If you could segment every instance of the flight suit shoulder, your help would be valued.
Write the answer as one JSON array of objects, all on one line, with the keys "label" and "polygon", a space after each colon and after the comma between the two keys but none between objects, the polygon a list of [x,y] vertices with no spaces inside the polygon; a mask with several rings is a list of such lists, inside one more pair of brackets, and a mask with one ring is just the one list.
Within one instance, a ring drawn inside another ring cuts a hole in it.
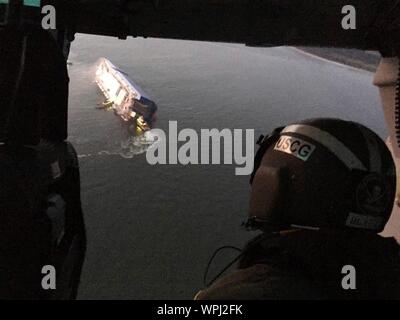
[{"label": "flight suit shoulder", "polygon": [[222,278],[209,287],[199,292],[194,299],[199,300],[265,300],[288,299],[308,299],[318,297],[318,295],[307,280],[300,277],[283,272],[271,266],[263,264],[257,264],[245,269],[240,269]]}]

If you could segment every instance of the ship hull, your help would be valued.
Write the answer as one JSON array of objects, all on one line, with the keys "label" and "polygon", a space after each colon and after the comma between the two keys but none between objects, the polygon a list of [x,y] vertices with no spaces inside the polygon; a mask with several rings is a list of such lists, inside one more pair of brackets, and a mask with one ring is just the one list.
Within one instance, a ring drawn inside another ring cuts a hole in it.
[{"label": "ship hull", "polygon": [[108,60],[104,58],[102,58],[97,68],[95,81],[102,92],[106,99],[102,106],[113,108],[116,114],[121,117],[124,121],[134,121],[139,128],[143,130],[149,130],[154,121],[157,108],[156,104],[146,96],[140,88],[130,79],[128,75],[118,68]]}]

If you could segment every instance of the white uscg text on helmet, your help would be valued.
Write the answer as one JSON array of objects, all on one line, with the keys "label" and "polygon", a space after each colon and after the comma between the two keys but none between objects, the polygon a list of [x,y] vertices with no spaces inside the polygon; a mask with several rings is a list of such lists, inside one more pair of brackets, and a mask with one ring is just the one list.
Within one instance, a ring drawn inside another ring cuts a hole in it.
[{"label": "white uscg text on helmet", "polygon": [[302,139],[284,135],[282,135],[277,142],[273,150],[281,151],[294,156],[303,161],[307,161],[315,149],[316,147],[312,144],[303,140]]}]

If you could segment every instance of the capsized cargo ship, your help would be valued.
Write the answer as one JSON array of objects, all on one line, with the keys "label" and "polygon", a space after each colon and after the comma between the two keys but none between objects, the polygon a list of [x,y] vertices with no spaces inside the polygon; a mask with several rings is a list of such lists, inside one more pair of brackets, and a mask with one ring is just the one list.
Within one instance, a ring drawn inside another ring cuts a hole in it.
[{"label": "capsized cargo ship", "polygon": [[157,109],[157,105],[145,95],[143,91],[136,85],[133,82],[126,73],[119,69],[106,58],[101,58],[97,68],[95,81],[103,93],[107,100],[103,103],[103,108],[110,108],[114,109],[115,113],[125,121],[134,121],[139,128],[145,131],[150,129],[155,120],[155,116]]}]

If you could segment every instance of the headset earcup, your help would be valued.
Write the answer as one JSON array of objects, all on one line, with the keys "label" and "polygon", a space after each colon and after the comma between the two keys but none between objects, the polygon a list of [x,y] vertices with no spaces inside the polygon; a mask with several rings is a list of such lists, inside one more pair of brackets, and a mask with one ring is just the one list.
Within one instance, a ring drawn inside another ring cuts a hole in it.
[{"label": "headset earcup", "polygon": [[262,166],[257,170],[252,188],[249,211],[249,217],[264,221],[267,226],[281,226],[283,221],[285,221],[285,210],[284,205],[288,199],[285,199],[285,195],[289,194],[287,191],[287,170],[284,168],[278,168]]}]

